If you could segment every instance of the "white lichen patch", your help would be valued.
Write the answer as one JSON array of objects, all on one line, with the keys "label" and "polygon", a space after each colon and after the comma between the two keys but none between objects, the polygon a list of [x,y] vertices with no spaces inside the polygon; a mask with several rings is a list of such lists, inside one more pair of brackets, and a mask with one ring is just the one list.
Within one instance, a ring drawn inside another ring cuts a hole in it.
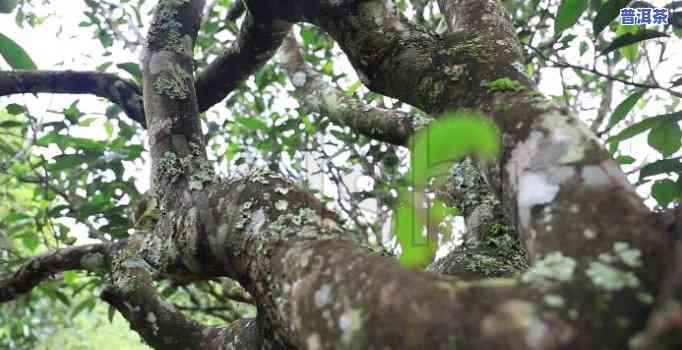
[{"label": "white lichen patch", "polygon": [[162,71],[166,69],[173,60],[174,57],[172,53],[167,51],[161,51],[153,54],[149,61],[149,69],[151,74],[154,75],[158,74]]},{"label": "white lichen patch", "polygon": [[639,301],[644,304],[649,305],[653,304],[655,301],[655,300],[654,296],[649,293],[643,292],[641,292],[636,295],[636,296]]},{"label": "white lichen patch", "polygon": [[319,290],[315,292],[314,298],[315,300],[315,305],[320,308],[323,307],[328,304],[331,300],[331,286],[328,284],[323,284],[325,285],[321,286]]},{"label": "white lichen patch", "polygon": [[357,334],[362,328],[363,323],[361,310],[352,308],[347,310],[339,317],[338,324],[340,329],[342,333],[341,340],[345,345],[352,344],[353,340],[357,338]]},{"label": "white lichen patch", "polygon": [[582,169],[581,174],[585,184],[592,186],[602,186],[610,184],[612,181],[608,174],[601,168],[597,166],[587,166]]},{"label": "white lichen patch", "polygon": [[545,304],[551,307],[558,308],[565,306],[565,301],[563,297],[559,295],[550,294],[543,296],[543,300]]},{"label": "white lichen patch", "polygon": [[275,204],[275,209],[279,210],[280,211],[285,211],[288,207],[289,204],[288,201],[284,200],[278,200]]},{"label": "white lichen patch", "polygon": [[507,334],[511,331],[528,329],[534,317],[535,310],[535,306],[531,303],[521,300],[510,300],[501,305],[497,310],[484,317],[481,323],[481,329],[483,334],[487,336],[495,336],[501,334]]},{"label": "white lichen patch", "polygon": [[592,240],[596,238],[597,234],[595,230],[590,228],[585,228],[583,231],[583,236],[587,239]]},{"label": "white lichen patch", "polygon": [[558,184],[551,183],[549,179],[545,174],[539,173],[527,172],[520,177],[519,182],[519,193],[518,198],[519,206],[526,208],[531,208],[536,205],[546,204],[551,202],[554,199],[560,188]]},{"label": "white lichen patch", "polygon": [[148,322],[151,326],[154,334],[158,334],[159,330],[159,326],[157,322],[157,318],[155,314],[153,312],[149,312],[146,318]]},{"label": "white lichen patch", "polygon": [[87,270],[93,272],[101,271],[105,266],[105,260],[103,255],[99,253],[92,254],[88,254],[84,255],[81,259],[81,265]]},{"label": "white lichen patch", "polygon": [[191,159],[187,161],[187,165],[191,170],[191,175],[189,180],[189,184],[190,190],[201,190],[207,185],[213,182],[215,177],[214,171],[212,165],[204,159],[197,159],[196,160],[194,156],[190,156]]},{"label": "white lichen patch", "polygon": [[614,242],[614,251],[616,256],[625,264],[630,267],[636,268],[642,266],[641,253],[640,249],[633,248],[626,242]]},{"label": "white lichen patch", "polygon": [[322,95],[322,99],[327,109],[333,113],[334,112],[338,110],[338,102],[339,104],[338,98],[336,92],[332,91],[327,91]]},{"label": "white lichen patch", "polygon": [[254,235],[258,235],[261,233],[261,229],[267,220],[264,210],[259,208],[252,216],[250,223],[247,228],[247,232],[248,232]]},{"label": "white lichen patch", "polygon": [[322,348],[320,337],[318,334],[311,334],[306,340],[306,349],[311,350],[318,350]]},{"label": "white lichen patch", "polygon": [[283,195],[287,195],[287,194],[290,190],[289,188],[281,187],[276,187],[275,190],[275,192],[280,194]]},{"label": "white lichen patch", "polygon": [[542,259],[538,261],[523,274],[522,281],[526,283],[538,283],[561,282],[570,281],[573,277],[577,263],[574,258],[565,256],[560,252],[554,252],[548,254]]},{"label": "white lichen patch", "polygon": [[598,255],[598,261],[591,262],[586,273],[595,285],[608,291],[616,291],[625,288],[636,288],[640,286],[640,281],[632,271],[627,271],[617,265],[624,265],[630,268],[637,268],[642,266],[641,251],[632,247],[626,242],[615,242],[613,246],[613,252],[602,253]]},{"label": "white lichen patch", "polygon": [[462,64],[456,65],[458,64],[453,64],[455,65],[446,65],[444,68],[444,73],[449,76],[452,81],[459,81],[466,69],[466,65]]},{"label": "white lichen patch", "polygon": [[162,72],[159,77],[155,80],[153,85],[156,93],[167,96],[168,98],[175,99],[181,99],[183,100],[188,98],[191,92],[190,87],[192,83],[192,78],[182,67],[174,63],[169,65],[168,69]]},{"label": "white lichen patch", "polygon": [[[571,167],[558,166],[542,172],[525,172],[518,177],[518,206],[519,226],[522,228],[527,228],[529,232],[529,239],[526,240],[526,244],[529,251],[534,251],[534,246],[538,231],[533,229],[532,216],[532,209],[537,206],[542,205],[546,205],[548,210],[559,192],[561,183],[567,179],[573,177],[574,171]],[[544,231],[549,232],[553,231],[553,215],[551,213],[542,215]]]},{"label": "white lichen patch", "polygon": [[563,153],[558,159],[559,164],[569,164],[578,162],[582,160],[589,148],[593,147],[593,143],[598,144],[600,142],[594,133],[581,121],[573,115],[563,115],[557,111],[555,106],[549,112],[544,114],[541,118],[542,127],[550,133],[549,139],[553,145],[562,145]]},{"label": "white lichen patch", "polygon": [[183,172],[182,166],[181,166],[176,154],[170,151],[166,151],[162,157],[159,161],[158,165],[158,169],[159,173],[163,176],[167,176],[172,184],[175,181]]},{"label": "white lichen patch", "polygon": [[537,318],[532,318],[529,326],[528,326],[525,338],[529,348],[532,349],[536,349],[540,350],[545,348],[545,340],[550,334],[548,326],[541,320]]},{"label": "white lichen patch", "polygon": [[304,268],[308,266],[312,257],[313,253],[311,249],[306,249],[298,255],[298,261],[301,267]]},{"label": "white lichen patch", "polygon": [[306,75],[304,72],[300,71],[295,73],[294,73],[292,77],[292,83],[294,86],[299,88],[304,86],[304,85],[306,81]]},{"label": "white lichen patch", "polygon": [[606,263],[600,262],[591,262],[587,271],[586,272],[587,275],[596,286],[608,291],[617,291],[628,287],[635,288],[639,286],[640,284],[639,280],[634,273],[627,271],[623,271]]}]

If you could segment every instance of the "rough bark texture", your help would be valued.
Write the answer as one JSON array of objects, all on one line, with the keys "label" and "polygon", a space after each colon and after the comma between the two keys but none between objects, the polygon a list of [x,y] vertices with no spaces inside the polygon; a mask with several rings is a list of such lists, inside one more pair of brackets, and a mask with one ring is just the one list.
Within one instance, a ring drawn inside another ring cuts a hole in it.
[{"label": "rough bark texture", "polygon": [[273,19],[270,15],[266,14],[257,17],[249,10],[242,24],[238,37],[232,45],[224,54],[212,62],[198,77],[197,89],[202,92],[203,97],[199,103],[200,110],[205,110],[224,99],[241,82],[253,74],[275,54],[282,41],[289,31],[292,24],[284,21]]},{"label": "rough bark texture", "polygon": [[[675,246],[669,223],[650,213],[594,134],[573,113],[542,98],[514,66],[521,50],[501,3],[493,0],[440,0],[451,31],[441,36],[418,27],[401,16],[390,1],[244,0],[255,26],[275,30],[259,18],[286,23],[305,21],[319,25],[337,41],[369,88],[433,113],[455,108],[476,108],[488,113],[503,132],[504,151],[497,164],[480,164],[487,184],[491,186],[516,228],[532,266],[518,278],[469,280],[404,269],[391,260],[374,254],[346,237],[333,214],[326,211],[314,197],[281,177],[258,171],[243,179],[215,179],[207,162],[200,129],[191,55],[203,2],[186,0],[161,0],[155,11],[144,61],[144,106],[151,144],[153,188],[162,212],[153,234],[126,240],[107,250],[106,266],[112,277],[112,285],[103,298],[117,307],[148,343],[157,349],[231,347],[245,348],[334,349],[621,349],[640,338],[657,296],[662,303],[679,298],[679,291],[671,286],[661,297],[658,285],[677,285],[676,269],[666,271],[665,265],[672,261]],[[225,329],[208,328],[188,320],[178,311],[167,307],[154,290],[152,279],[168,275],[188,281],[224,276],[237,280],[251,294],[259,309],[258,321],[241,321]],[[271,55],[285,33],[277,30],[268,42],[259,63]],[[514,79],[523,89],[494,89],[490,86],[499,78]],[[18,274],[30,286],[45,276],[41,269]],[[209,69],[229,73],[225,60]],[[333,112],[334,103],[326,103],[318,111]],[[657,333],[653,318],[648,329],[655,339]],[[67,263],[59,269],[78,267]],[[6,293],[5,300],[19,293]]]},{"label": "rough bark texture", "polygon": [[20,93],[37,93],[48,92],[52,93],[91,94],[105,98],[120,106],[131,119],[145,125],[144,112],[142,101],[142,90],[137,84],[120,78],[112,74],[93,72],[63,71],[0,71],[0,97]]},{"label": "rough bark texture", "polygon": [[280,54],[280,60],[295,88],[298,95],[303,99],[306,109],[326,117],[339,126],[346,126],[372,139],[386,142],[397,145],[406,145],[408,139],[414,132],[415,128],[418,124],[419,118],[410,116],[404,112],[373,107],[356,98],[348,96],[341,90],[324,81],[321,75],[305,65],[303,57],[299,50],[298,44],[293,36],[289,36],[285,41]]}]

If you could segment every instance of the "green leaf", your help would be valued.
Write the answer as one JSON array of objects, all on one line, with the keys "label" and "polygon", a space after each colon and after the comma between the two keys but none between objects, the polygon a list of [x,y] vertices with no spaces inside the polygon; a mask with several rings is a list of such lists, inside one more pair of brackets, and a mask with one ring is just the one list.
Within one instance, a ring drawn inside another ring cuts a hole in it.
[{"label": "green leaf", "polygon": [[115,315],[116,309],[112,306],[114,305],[109,305],[108,311],[108,315],[107,317],[110,323],[113,323],[113,320]]},{"label": "green leaf", "polygon": [[17,4],[17,0],[0,0],[0,13],[4,13],[8,14],[12,12],[16,6]]},{"label": "green leaf", "polygon": [[144,147],[140,145],[132,145],[128,147],[127,146],[125,160],[131,161],[136,159],[141,155],[144,150]]},{"label": "green leaf", "polygon": [[629,139],[650,129],[661,123],[661,119],[657,117],[651,117],[653,118],[648,118],[634,124],[628,127],[616,135],[609,138],[607,142],[611,143],[618,142]]},{"label": "green leaf", "polygon": [[6,112],[12,115],[17,115],[22,113],[26,111],[26,108],[23,106],[16,104],[13,103],[6,106]]},{"label": "green leaf", "polygon": [[[638,57],[640,44],[636,43],[634,44],[625,46],[618,49],[619,54],[624,57],[631,63],[635,63]],[[616,32],[617,37],[627,33],[633,33],[633,34],[638,32],[640,28],[639,26],[634,26],[618,25]]]},{"label": "green leaf", "polygon": [[107,134],[108,138],[111,138],[113,134],[114,130],[114,127],[110,120],[106,120],[103,125]]},{"label": "green leaf", "polygon": [[316,41],[317,36],[314,29],[312,27],[308,26],[302,26],[300,32],[302,38],[305,45],[313,45]]},{"label": "green leaf", "polygon": [[142,81],[142,74],[139,66],[137,63],[129,62],[125,63],[117,64],[117,67],[127,72],[133,76],[135,80],[140,81]]},{"label": "green leaf", "polygon": [[237,120],[239,123],[251,129],[256,129],[264,131],[268,131],[269,129],[268,125],[262,121],[254,117],[238,117]]},{"label": "green leaf", "polygon": [[72,286],[76,283],[77,273],[76,271],[65,271],[63,274],[64,279],[65,283]]},{"label": "green leaf", "polygon": [[66,155],[62,154],[54,157],[55,163],[49,165],[49,170],[54,172],[77,168],[79,166],[89,160],[87,156],[80,154],[72,154]]},{"label": "green leaf", "polygon": [[79,120],[78,125],[84,127],[88,127],[99,118],[95,117],[88,117],[90,118],[86,118]]},{"label": "green leaf", "polygon": [[25,50],[10,38],[0,33],[0,54],[13,69],[18,69],[33,70],[38,69]]},{"label": "green leaf", "polygon": [[559,37],[563,31],[574,25],[582,14],[587,8],[589,4],[589,0],[563,0],[560,6],[555,20],[554,31],[554,36]]},{"label": "green leaf", "polygon": [[81,302],[75,306],[71,313],[71,317],[73,318],[86,309],[90,310],[95,307],[96,302],[94,298],[90,297]]},{"label": "green leaf", "polygon": [[656,200],[660,206],[665,207],[672,202],[679,199],[682,193],[682,190],[678,184],[669,179],[657,180],[652,187],[651,192],[652,195]]},{"label": "green leaf", "polygon": [[47,147],[51,144],[54,144],[61,145],[65,137],[53,131],[43,136],[37,140],[36,139],[36,144],[43,147]]},{"label": "green leaf", "polygon": [[640,180],[646,179],[646,177],[670,173],[682,173],[682,162],[676,159],[664,159],[645,165],[640,171]]},{"label": "green leaf", "polygon": [[358,80],[347,89],[344,93],[346,96],[351,97],[355,94],[358,89],[363,85],[361,81],[359,80]]},{"label": "green leaf", "polygon": [[99,72],[104,72],[114,63],[110,61],[107,62],[103,63],[99,65],[94,69]]},{"label": "green leaf", "polygon": [[324,65],[322,69],[324,73],[331,75],[333,74],[333,61],[329,61]]},{"label": "green leaf", "polygon": [[618,105],[613,113],[610,118],[606,129],[610,129],[625,118],[629,113],[642,96],[646,93],[647,89],[638,89]]},{"label": "green leaf", "polygon": [[667,157],[679,150],[682,145],[682,133],[677,121],[667,121],[658,125],[649,133],[648,140],[648,144],[659,152],[665,157]]},{"label": "green leaf", "polygon": [[21,127],[25,125],[25,124],[19,121],[9,120],[5,121],[0,122],[0,128],[12,128]]},{"label": "green leaf", "polygon": [[104,48],[108,48],[112,46],[113,44],[113,39],[109,33],[108,33],[104,30],[101,29],[97,31],[98,40],[99,39],[101,43]]},{"label": "green leaf", "polygon": [[84,138],[70,137],[65,138],[65,146],[69,146],[77,149],[90,150],[99,150],[103,149],[105,145],[101,142],[94,140]]},{"label": "green leaf", "polygon": [[40,242],[35,234],[31,233],[32,234],[27,234],[21,235],[22,242],[25,247],[31,251],[33,251],[39,246]]},{"label": "green leaf", "polygon": [[623,156],[619,156],[616,160],[619,164],[626,165],[633,164],[636,160],[636,159],[630,156],[624,155]]},{"label": "green leaf", "polygon": [[593,27],[594,37],[598,37],[601,32],[616,18],[620,15],[620,9],[626,7],[630,0],[609,0],[602,5],[597,14],[595,18],[593,23]]},{"label": "green leaf", "polygon": [[64,293],[57,289],[56,289],[51,285],[44,285],[39,287],[39,289],[51,299],[55,299],[58,300],[64,304],[68,306],[70,306],[70,299]]},{"label": "green leaf", "polygon": [[69,107],[63,110],[64,115],[71,123],[76,124],[78,123],[78,119],[83,115],[78,108],[78,106],[79,100],[75,100],[77,101],[72,102]]},{"label": "green leaf", "polygon": [[628,32],[621,35],[614,39],[609,46],[600,53],[600,55],[605,55],[617,49],[618,49],[647,40],[660,37],[668,37],[668,35],[654,30],[645,29],[643,30],[639,30],[635,33]]}]

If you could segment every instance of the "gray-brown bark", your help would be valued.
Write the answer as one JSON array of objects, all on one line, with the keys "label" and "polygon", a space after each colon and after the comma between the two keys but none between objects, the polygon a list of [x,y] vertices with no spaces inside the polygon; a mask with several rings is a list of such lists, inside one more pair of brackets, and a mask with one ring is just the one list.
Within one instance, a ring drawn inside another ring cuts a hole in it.
[{"label": "gray-brown bark", "polygon": [[[175,310],[162,311],[163,302],[154,294],[151,279],[159,272],[190,280],[227,276],[240,282],[254,298],[259,310],[258,334],[267,347],[311,349],[456,349],[572,349],[623,348],[645,325],[668,262],[673,254],[673,239],[665,234],[668,225],[649,213],[616,164],[587,127],[572,113],[539,97],[514,65],[519,56],[518,43],[500,3],[492,0],[461,0],[441,1],[453,33],[440,36],[418,27],[399,15],[391,1],[324,1],[296,0],[244,1],[255,19],[267,12],[284,22],[309,21],[322,27],[339,43],[368,87],[432,113],[462,107],[485,110],[502,130],[505,150],[497,164],[482,166],[484,174],[518,228],[520,238],[533,265],[520,279],[490,279],[467,281],[403,269],[392,260],[375,255],[345,237],[333,214],[324,210],[317,199],[285,180],[268,173],[254,173],[244,179],[215,180],[207,163],[202,142],[190,55],[202,1],[164,0],[157,6],[144,67],[144,104],[150,136],[154,190],[161,204],[161,216],[154,233],[141,240],[131,240],[115,251],[110,268],[115,283],[106,298],[119,308],[149,343],[160,349],[172,344],[154,332],[153,322],[116,302],[115,297],[131,296],[132,302],[165,313],[182,330],[175,341],[191,347],[210,343],[216,332],[191,323]],[[502,77],[516,80],[525,87],[520,91],[494,91],[486,84]]]},{"label": "gray-brown bark", "polygon": [[416,117],[412,117],[404,112],[373,107],[356,98],[347,96],[339,89],[324,81],[321,75],[305,65],[302,54],[294,37],[290,35],[284,42],[280,55],[280,60],[295,88],[305,103],[306,110],[317,113],[332,120],[337,125],[350,127],[351,129],[372,139],[386,142],[396,145],[406,145],[409,137],[415,132]]},{"label": "gray-brown bark", "polygon": [[144,126],[145,122],[142,101],[142,90],[139,85],[112,74],[93,72],[67,71],[0,71],[0,96],[22,93],[45,93],[91,94],[108,99],[121,107],[129,117]]},{"label": "gray-brown bark", "polygon": [[222,100],[241,82],[253,74],[274,55],[291,27],[291,23],[273,19],[267,15],[256,17],[249,11],[246,15],[238,36],[234,43],[227,50],[200,73],[197,79],[197,90],[201,92],[202,97],[199,102],[200,109],[205,110]]}]

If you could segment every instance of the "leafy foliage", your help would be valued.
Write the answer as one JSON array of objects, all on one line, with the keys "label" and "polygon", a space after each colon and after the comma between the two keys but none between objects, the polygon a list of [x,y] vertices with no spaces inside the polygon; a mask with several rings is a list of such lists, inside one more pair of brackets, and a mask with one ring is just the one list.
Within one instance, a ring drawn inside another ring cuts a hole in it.
[{"label": "leafy foliage", "polygon": [[37,67],[30,57],[22,47],[10,38],[1,33],[0,34],[0,54],[9,65],[14,69],[22,69],[33,70]]},{"label": "leafy foliage", "polygon": [[[682,32],[678,18],[682,2],[674,1],[654,4],[640,1],[607,0],[603,1],[561,1],[559,6],[539,1],[507,1],[507,6],[513,15],[520,39],[527,50],[526,72],[540,82],[540,77],[549,68],[560,69],[561,93],[548,94],[561,103],[568,104],[583,115],[592,115],[592,127],[610,147],[614,156],[626,170],[631,169],[635,175],[631,179],[641,185],[661,180],[662,175],[675,184],[681,176],[679,170],[652,172],[662,162],[670,160],[672,165],[679,157],[680,90],[674,90],[682,80],[679,73],[681,68],[668,48],[679,44]],[[617,19],[623,7],[656,7],[669,8],[671,15],[668,25],[620,25]],[[661,195],[651,196],[662,207],[679,205],[679,199],[660,202]],[[597,107],[591,109],[583,103],[592,98]],[[673,190],[671,185],[659,186],[656,191]],[[591,37],[583,34],[591,27]],[[629,153],[634,146],[637,150],[634,155]],[[555,31],[547,33],[552,23]],[[638,170],[642,175],[636,177]]]},{"label": "leafy foliage", "polygon": [[574,25],[582,14],[587,8],[589,4],[588,0],[563,0],[560,5],[558,11],[555,21],[554,34],[555,36],[559,36],[567,29]]}]

